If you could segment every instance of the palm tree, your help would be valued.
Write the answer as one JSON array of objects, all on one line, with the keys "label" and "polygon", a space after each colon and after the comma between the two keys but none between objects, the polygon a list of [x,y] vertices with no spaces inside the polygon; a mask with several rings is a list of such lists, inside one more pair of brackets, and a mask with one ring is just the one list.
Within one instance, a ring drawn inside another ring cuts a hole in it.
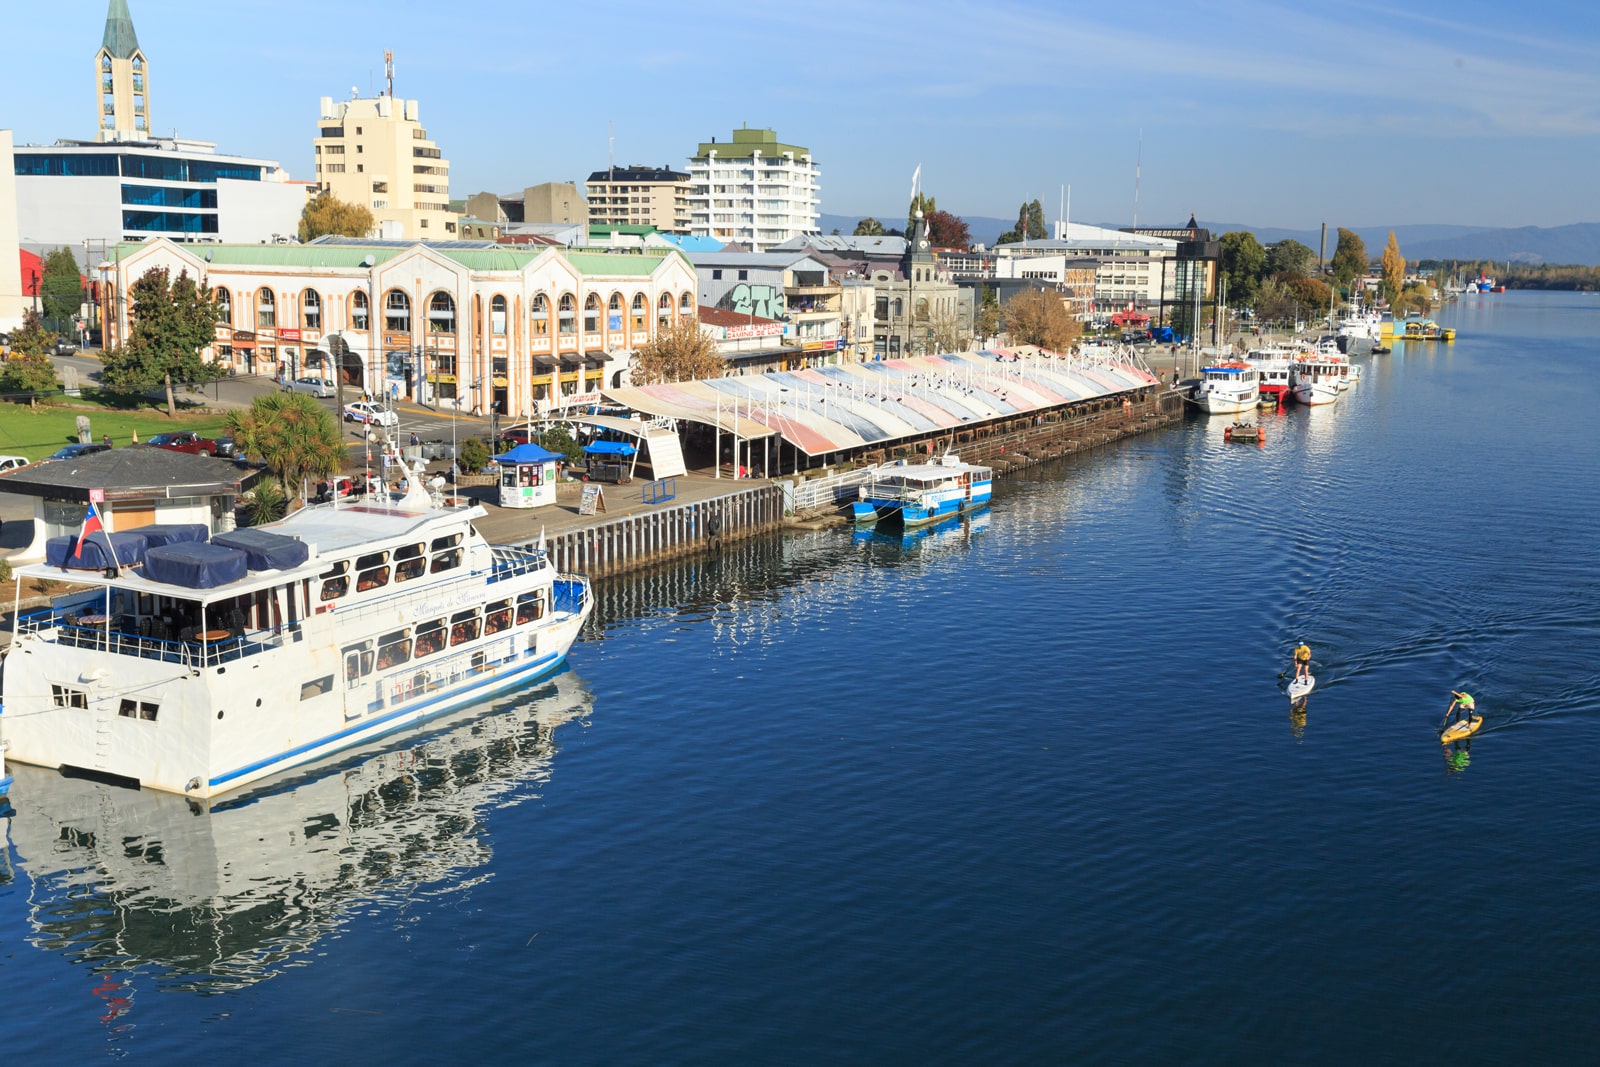
[{"label": "palm tree", "polygon": [[256,397],[248,410],[229,411],[225,424],[240,451],[260,458],[277,480],[286,500],[298,500],[301,482],[307,478],[328,478],[340,470],[346,455],[341,429],[335,419],[309,395],[301,393],[273,393]]}]

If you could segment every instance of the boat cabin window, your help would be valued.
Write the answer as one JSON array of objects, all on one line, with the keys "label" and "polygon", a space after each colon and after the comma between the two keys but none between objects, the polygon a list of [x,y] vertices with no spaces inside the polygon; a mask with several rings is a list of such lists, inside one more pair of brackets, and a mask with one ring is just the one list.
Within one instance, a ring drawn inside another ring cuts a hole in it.
[{"label": "boat cabin window", "polygon": [[331,566],[329,570],[320,575],[321,585],[320,598],[323,602],[343,597],[349,590],[348,561],[339,561]]},{"label": "boat cabin window", "polygon": [[461,566],[462,550],[458,548],[437,553],[432,557],[431,568],[431,573],[438,573]]},{"label": "boat cabin window", "polygon": [[52,691],[53,705],[59,707],[71,707],[87,709],[87,692],[57,685],[52,685]]},{"label": "boat cabin window", "polygon": [[394,551],[394,579],[397,583],[421,576],[425,571],[428,563],[424,544],[402,546]]},{"label": "boat cabin window", "polygon": [[389,583],[389,566],[380,566],[368,570],[364,570],[359,573],[356,587],[358,592],[379,588]]},{"label": "boat cabin window", "polygon": [[462,534],[456,532],[456,534],[434,538],[431,544],[432,551],[437,552],[457,546],[461,543],[462,538]]},{"label": "boat cabin window", "polygon": [[477,639],[481,626],[481,621],[475,609],[456,613],[451,618],[451,642],[452,646],[463,644]]},{"label": "boat cabin window", "polygon": [[544,596],[542,592],[536,592],[520,595],[517,600],[516,613],[516,624],[521,625],[536,621],[544,616]]},{"label": "boat cabin window", "polygon": [[120,701],[119,716],[150,721],[156,721],[159,705],[155,703],[124,698]]},{"label": "boat cabin window", "polygon": [[414,650],[417,658],[438,652],[444,648],[446,633],[444,620],[434,620],[417,626]]},{"label": "boat cabin window", "polygon": [[384,552],[368,553],[358,558],[355,565],[357,571],[363,571],[373,569],[388,563],[388,553]]},{"label": "boat cabin window", "polygon": [[378,643],[377,668],[382,670],[402,664],[409,660],[412,644],[409,630],[404,629],[381,636]]},{"label": "boat cabin window", "polygon": [[374,668],[374,656],[371,642],[367,641],[343,648],[343,657],[346,681],[353,685],[372,672]]},{"label": "boat cabin window", "polygon": [[512,624],[512,614],[509,600],[502,600],[485,605],[484,630],[485,635],[493,634],[509,628]]},{"label": "boat cabin window", "polygon": [[301,700],[304,701],[323,694],[331,692],[333,688],[334,677],[330,674],[301,684]]}]

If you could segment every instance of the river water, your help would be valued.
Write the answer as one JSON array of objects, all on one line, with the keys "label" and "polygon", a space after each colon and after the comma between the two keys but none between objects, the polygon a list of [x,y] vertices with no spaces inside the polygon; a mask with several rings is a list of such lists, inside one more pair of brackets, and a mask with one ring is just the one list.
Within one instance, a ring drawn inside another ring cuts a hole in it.
[{"label": "river water", "polygon": [[[1202,419],[1003,482],[991,512],[905,541],[841,530],[766,538],[699,563],[603,583],[596,623],[555,682],[231,808],[197,815],[182,802],[18,769],[0,878],[0,1049],[43,1063],[228,1053],[254,1061],[666,1063],[1272,1062],[1588,1060],[1600,1035],[1600,934],[1587,918],[1600,878],[1600,660],[1597,655],[1600,298],[1517,293],[1474,298],[1441,314],[1460,339],[1365,359],[1366,381],[1336,406],[1264,416],[1265,446],[1224,445],[1224,418]],[[1473,691],[1487,722],[1468,750],[1444,751],[1436,734],[1453,687]],[[1277,680],[1299,638],[1313,646],[1318,690],[1293,714]]]}]

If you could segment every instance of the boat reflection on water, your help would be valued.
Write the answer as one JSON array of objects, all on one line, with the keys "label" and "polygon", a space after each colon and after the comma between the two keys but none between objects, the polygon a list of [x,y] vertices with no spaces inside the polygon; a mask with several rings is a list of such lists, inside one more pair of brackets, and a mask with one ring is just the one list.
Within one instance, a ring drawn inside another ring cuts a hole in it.
[{"label": "boat reflection on water", "polygon": [[906,529],[899,527],[858,527],[852,536],[856,545],[867,549],[871,557],[886,562],[928,556],[964,546],[988,527],[991,516],[989,507],[984,508],[916,528]]},{"label": "boat reflection on water", "polygon": [[211,806],[167,792],[130,789],[18,765],[9,830],[16,879],[31,882],[27,895],[34,944],[94,965],[108,981],[153,971],[162,987],[211,992],[244,987],[309,961],[310,950],[350,912],[459,888],[486,866],[493,853],[483,837],[483,813],[534,799],[551,772],[555,727],[587,715],[593,696],[569,669],[512,698],[438,719],[428,730],[276,779]]}]

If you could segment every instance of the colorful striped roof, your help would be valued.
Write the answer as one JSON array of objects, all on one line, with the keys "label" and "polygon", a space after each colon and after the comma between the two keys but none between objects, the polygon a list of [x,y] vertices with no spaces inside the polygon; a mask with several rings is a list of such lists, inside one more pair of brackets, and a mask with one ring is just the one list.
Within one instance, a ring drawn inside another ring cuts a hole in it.
[{"label": "colorful striped roof", "polygon": [[609,400],[648,414],[714,425],[743,439],[777,435],[812,456],[909,439],[1155,385],[1158,380],[1143,368],[1096,358],[1046,355],[1022,357],[988,351],[837,365],[813,369],[604,390]]}]

